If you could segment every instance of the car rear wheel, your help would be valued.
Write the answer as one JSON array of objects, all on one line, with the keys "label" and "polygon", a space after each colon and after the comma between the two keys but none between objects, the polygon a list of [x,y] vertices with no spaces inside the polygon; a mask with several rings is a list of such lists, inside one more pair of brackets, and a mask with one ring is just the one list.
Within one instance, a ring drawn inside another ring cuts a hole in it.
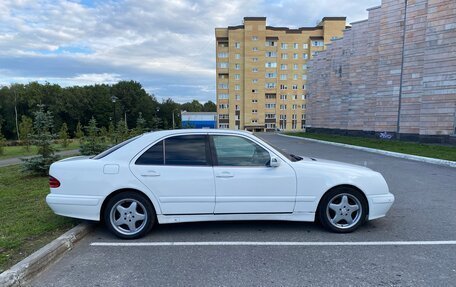
[{"label": "car rear wheel", "polygon": [[110,230],[112,232],[117,236],[124,239],[135,239],[144,236],[154,226],[156,219],[156,215],[153,207],[148,199],[143,195],[133,192],[123,192],[112,197],[107,204],[104,214],[105,223]]},{"label": "car rear wheel", "polygon": [[320,223],[327,229],[334,232],[343,233],[351,232],[357,229],[366,219],[368,209],[368,205],[364,197],[360,191],[347,187],[341,187],[330,191],[324,195],[321,201],[318,212]]}]

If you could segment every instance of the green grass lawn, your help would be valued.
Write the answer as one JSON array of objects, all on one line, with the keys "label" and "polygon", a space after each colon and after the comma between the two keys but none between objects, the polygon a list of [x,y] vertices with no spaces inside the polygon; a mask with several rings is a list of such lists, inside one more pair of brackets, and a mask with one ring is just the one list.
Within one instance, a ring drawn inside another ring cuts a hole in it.
[{"label": "green grass lawn", "polygon": [[77,220],[67,218],[55,215],[47,205],[45,201],[45,197],[49,192],[48,178],[25,175],[20,171],[20,165],[0,168],[0,273],[48,243],[78,223]]},{"label": "green grass lawn", "polygon": [[385,140],[370,138],[346,136],[324,134],[308,133],[286,133],[289,135],[334,142],[366,147],[401,153],[409,154],[433,158],[443,159],[445,160],[456,161],[456,147],[431,144],[424,144],[394,140]]},{"label": "green grass lawn", "polygon": [[[3,159],[18,157],[25,156],[36,155],[37,153],[37,147],[35,146],[30,146],[30,150],[28,151],[26,150],[24,146],[6,146],[5,148],[4,146],[4,151],[3,155],[0,155],[0,160]],[[59,144],[54,144],[54,148],[55,147],[57,151],[70,150],[77,149],[81,146],[80,145],[78,140],[74,140],[70,142],[68,146],[64,148]]]}]

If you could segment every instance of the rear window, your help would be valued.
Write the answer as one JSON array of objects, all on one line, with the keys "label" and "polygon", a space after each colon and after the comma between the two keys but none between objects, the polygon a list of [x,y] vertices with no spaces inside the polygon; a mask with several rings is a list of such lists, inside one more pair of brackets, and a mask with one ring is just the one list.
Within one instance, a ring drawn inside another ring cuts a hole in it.
[{"label": "rear window", "polygon": [[93,157],[92,159],[100,159],[108,155],[122,147],[132,142],[140,137],[141,135],[129,139],[114,146]]}]

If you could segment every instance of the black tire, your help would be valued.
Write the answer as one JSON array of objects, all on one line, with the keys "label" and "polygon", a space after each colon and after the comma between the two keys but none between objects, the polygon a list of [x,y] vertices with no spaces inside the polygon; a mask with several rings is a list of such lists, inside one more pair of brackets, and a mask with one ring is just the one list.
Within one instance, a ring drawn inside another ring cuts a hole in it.
[{"label": "black tire", "polygon": [[[147,197],[139,193],[128,191],[117,194],[108,201],[103,215],[105,224],[112,233],[118,237],[124,239],[136,239],[142,237],[148,233],[155,224],[156,220],[156,214],[153,206]],[[118,211],[122,209],[122,213]]]},{"label": "black tire", "polygon": [[[354,231],[365,222],[368,212],[368,205],[366,199],[360,191],[356,189],[348,187],[338,187],[327,192],[322,198],[318,207],[318,216],[317,218],[324,228],[330,231],[338,233],[348,233]],[[356,205],[358,208],[356,211]]]}]

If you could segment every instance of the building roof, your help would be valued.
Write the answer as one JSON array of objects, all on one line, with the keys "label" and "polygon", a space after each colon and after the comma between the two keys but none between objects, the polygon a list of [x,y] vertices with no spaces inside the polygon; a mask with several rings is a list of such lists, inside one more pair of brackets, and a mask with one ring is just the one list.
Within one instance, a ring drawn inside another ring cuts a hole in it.
[{"label": "building roof", "polygon": [[189,115],[214,115],[214,116],[218,114],[215,112],[191,112],[181,111],[182,114]]}]

